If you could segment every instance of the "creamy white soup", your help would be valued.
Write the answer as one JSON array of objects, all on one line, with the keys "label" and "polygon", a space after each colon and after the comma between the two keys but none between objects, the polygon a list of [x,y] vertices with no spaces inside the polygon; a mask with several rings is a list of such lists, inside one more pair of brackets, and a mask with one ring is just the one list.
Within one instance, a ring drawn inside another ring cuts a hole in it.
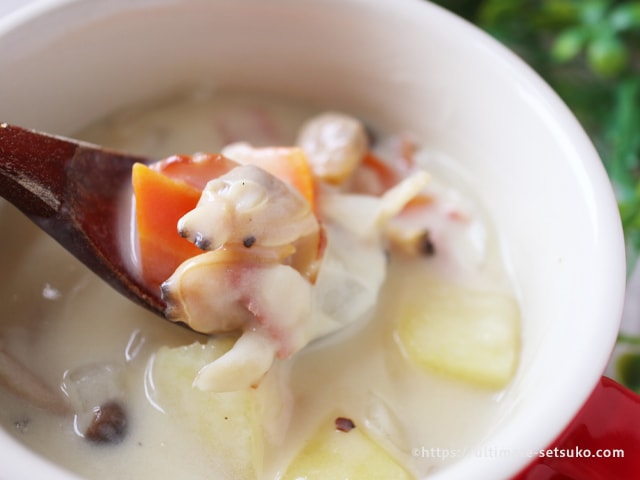
[{"label": "creamy white soup", "polygon": [[[276,356],[258,383],[219,391],[206,382],[194,385],[197,372],[233,348],[237,334],[203,335],[162,319],[122,298],[6,203],[0,206],[1,252],[0,302],[4,309],[0,326],[0,423],[19,441],[72,472],[89,479],[254,478],[258,479],[331,478],[347,474],[354,478],[421,478],[464,455],[471,455],[499,417],[502,393],[517,366],[520,332],[518,305],[496,233],[461,166],[440,152],[434,152],[405,132],[372,132],[367,149],[388,162],[410,161],[429,175],[422,204],[394,217],[387,232],[393,246],[384,243],[383,281],[372,309],[342,327],[318,327],[319,333],[291,355]],[[248,141],[253,147],[294,146],[301,126],[321,109],[280,98],[226,92],[177,96],[117,113],[77,133],[77,138],[159,160],[175,154],[233,151],[228,145]],[[337,293],[330,297],[337,316],[343,315],[357,299]],[[349,191],[358,192],[369,176],[349,180]],[[359,251],[346,249],[342,253],[357,269]],[[329,239],[333,233],[331,221],[326,220]],[[334,213],[338,218],[344,210],[339,204]],[[283,303],[283,313],[294,302]]]}]

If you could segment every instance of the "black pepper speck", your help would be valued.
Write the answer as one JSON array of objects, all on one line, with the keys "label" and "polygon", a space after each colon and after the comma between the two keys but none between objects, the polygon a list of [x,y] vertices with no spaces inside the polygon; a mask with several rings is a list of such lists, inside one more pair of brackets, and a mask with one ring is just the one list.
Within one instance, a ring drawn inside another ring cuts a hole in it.
[{"label": "black pepper speck", "polygon": [[243,239],[243,244],[246,248],[250,248],[251,247],[255,244],[256,240],[256,237],[252,235],[248,236]]}]

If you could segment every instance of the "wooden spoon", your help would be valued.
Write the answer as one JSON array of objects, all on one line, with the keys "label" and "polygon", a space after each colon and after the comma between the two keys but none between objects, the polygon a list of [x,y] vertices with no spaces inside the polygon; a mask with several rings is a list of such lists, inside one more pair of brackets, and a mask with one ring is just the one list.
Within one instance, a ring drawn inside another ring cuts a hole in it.
[{"label": "wooden spoon", "polygon": [[134,163],[139,162],[148,163],[148,159],[111,151],[97,146],[60,137],[41,133],[2,123],[0,127],[0,195],[13,204],[48,234],[100,277],[125,296],[155,313],[164,316],[165,305],[158,293],[145,285],[123,257],[118,238],[118,233],[122,212],[122,194],[131,181],[131,170]]}]

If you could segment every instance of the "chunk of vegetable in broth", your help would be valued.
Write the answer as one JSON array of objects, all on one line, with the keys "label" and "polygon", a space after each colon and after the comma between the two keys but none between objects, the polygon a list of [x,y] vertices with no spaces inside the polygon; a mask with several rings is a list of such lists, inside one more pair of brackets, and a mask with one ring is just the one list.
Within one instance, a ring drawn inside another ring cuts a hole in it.
[{"label": "chunk of vegetable in broth", "polygon": [[186,259],[201,253],[200,249],[178,235],[176,226],[179,218],[195,207],[200,197],[200,190],[182,181],[173,179],[142,164],[136,164],[133,168],[132,180],[136,201],[136,219],[140,251],[142,262],[142,275],[149,284],[157,287]]},{"label": "chunk of vegetable in broth", "polygon": [[497,389],[504,387],[512,377],[517,365],[519,349],[519,309],[514,297],[502,293],[477,291],[451,284],[433,284],[426,287],[423,297],[406,303],[401,309],[396,334],[396,340],[407,357],[418,365],[479,386]]},{"label": "chunk of vegetable in broth", "polygon": [[[260,393],[254,388],[222,393],[204,392],[192,386],[193,380],[200,369],[220,356],[231,348],[234,339],[223,337],[216,337],[207,344],[194,343],[188,346],[173,348],[163,347],[157,353],[153,362],[152,376],[154,389],[153,400],[165,413],[180,420],[181,426],[187,435],[195,435],[199,437],[208,461],[212,463],[212,471],[220,474],[222,478],[233,478],[250,480],[257,478],[262,465],[263,445],[263,423],[267,423],[259,415]],[[276,397],[270,401],[279,401]]]},{"label": "chunk of vegetable in broth", "polygon": [[361,480],[408,480],[413,478],[392,456],[376,443],[359,427],[343,417],[339,417],[334,420],[328,417],[309,441],[295,458],[281,480],[315,480],[338,479]]}]

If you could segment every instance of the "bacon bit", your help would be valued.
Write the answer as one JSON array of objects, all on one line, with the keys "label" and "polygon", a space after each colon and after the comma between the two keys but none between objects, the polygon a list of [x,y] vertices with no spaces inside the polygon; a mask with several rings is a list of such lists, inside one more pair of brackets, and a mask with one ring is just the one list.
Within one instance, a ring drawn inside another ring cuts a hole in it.
[{"label": "bacon bit", "polygon": [[406,138],[401,138],[400,152],[401,158],[405,161],[405,165],[410,168],[414,166],[415,162],[414,155],[417,149],[415,142],[411,140]]},{"label": "bacon bit", "polygon": [[174,180],[181,180],[201,191],[206,185],[209,180],[216,178],[228,172],[239,164],[229,159],[218,153],[198,153],[193,155],[174,155],[148,165],[152,169]]},{"label": "bacon bit", "polygon": [[419,193],[407,203],[403,210],[405,212],[422,209],[431,205],[435,202],[435,198],[431,195],[426,193]]},{"label": "bacon bit", "polygon": [[317,247],[316,260],[314,261],[309,269],[309,273],[306,275],[311,283],[315,285],[320,264],[320,260],[322,260],[324,256],[327,247],[328,241],[326,229],[320,224],[317,241]]},{"label": "bacon bit", "polygon": [[344,432],[348,432],[353,429],[355,428],[355,424],[351,419],[344,417],[337,417],[335,420],[335,426],[337,430]]},{"label": "bacon bit", "polygon": [[265,108],[259,106],[253,109],[253,120],[259,132],[272,143],[276,142],[278,138],[282,138],[282,134],[279,131],[272,117]]},{"label": "bacon bit", "polygon": [[469,216],[464,213],[457,210],[453,210],[449,212],[448,213],[448,218],[455,221],[465,222],[469,221]]},{"label": "bacon bit", "polygon": [[366,168],[373,172],[384,192],[385,191],[394,186],[399,180],[398,174],[388,165],[370,151],[362,158],[361,168]]},{"label": "bacon bit", "polygon": [[364,155],[359,165],[352,176],[350,182],[350,192],[379,196],[395,186],[402,178],[400,172],[395,168],[373,152],[369,150]]},{"label": "bacon bit", "polygon": [[175,165],[180,164],[188,163],[191,161],[190,156],[186,155],[176,154],[168,157],[161,163],[159,162],[149,165],[149,167],[159,171],[163,169],[169,168]]},{"label": "bacon bit", "polygon": [[226,145],[232,143],[238,140],[237,135],[233,131],[233,130],[228,123],[221,119],[215,119],[213,126],[216,132],[220,136],[222,145]]}]

